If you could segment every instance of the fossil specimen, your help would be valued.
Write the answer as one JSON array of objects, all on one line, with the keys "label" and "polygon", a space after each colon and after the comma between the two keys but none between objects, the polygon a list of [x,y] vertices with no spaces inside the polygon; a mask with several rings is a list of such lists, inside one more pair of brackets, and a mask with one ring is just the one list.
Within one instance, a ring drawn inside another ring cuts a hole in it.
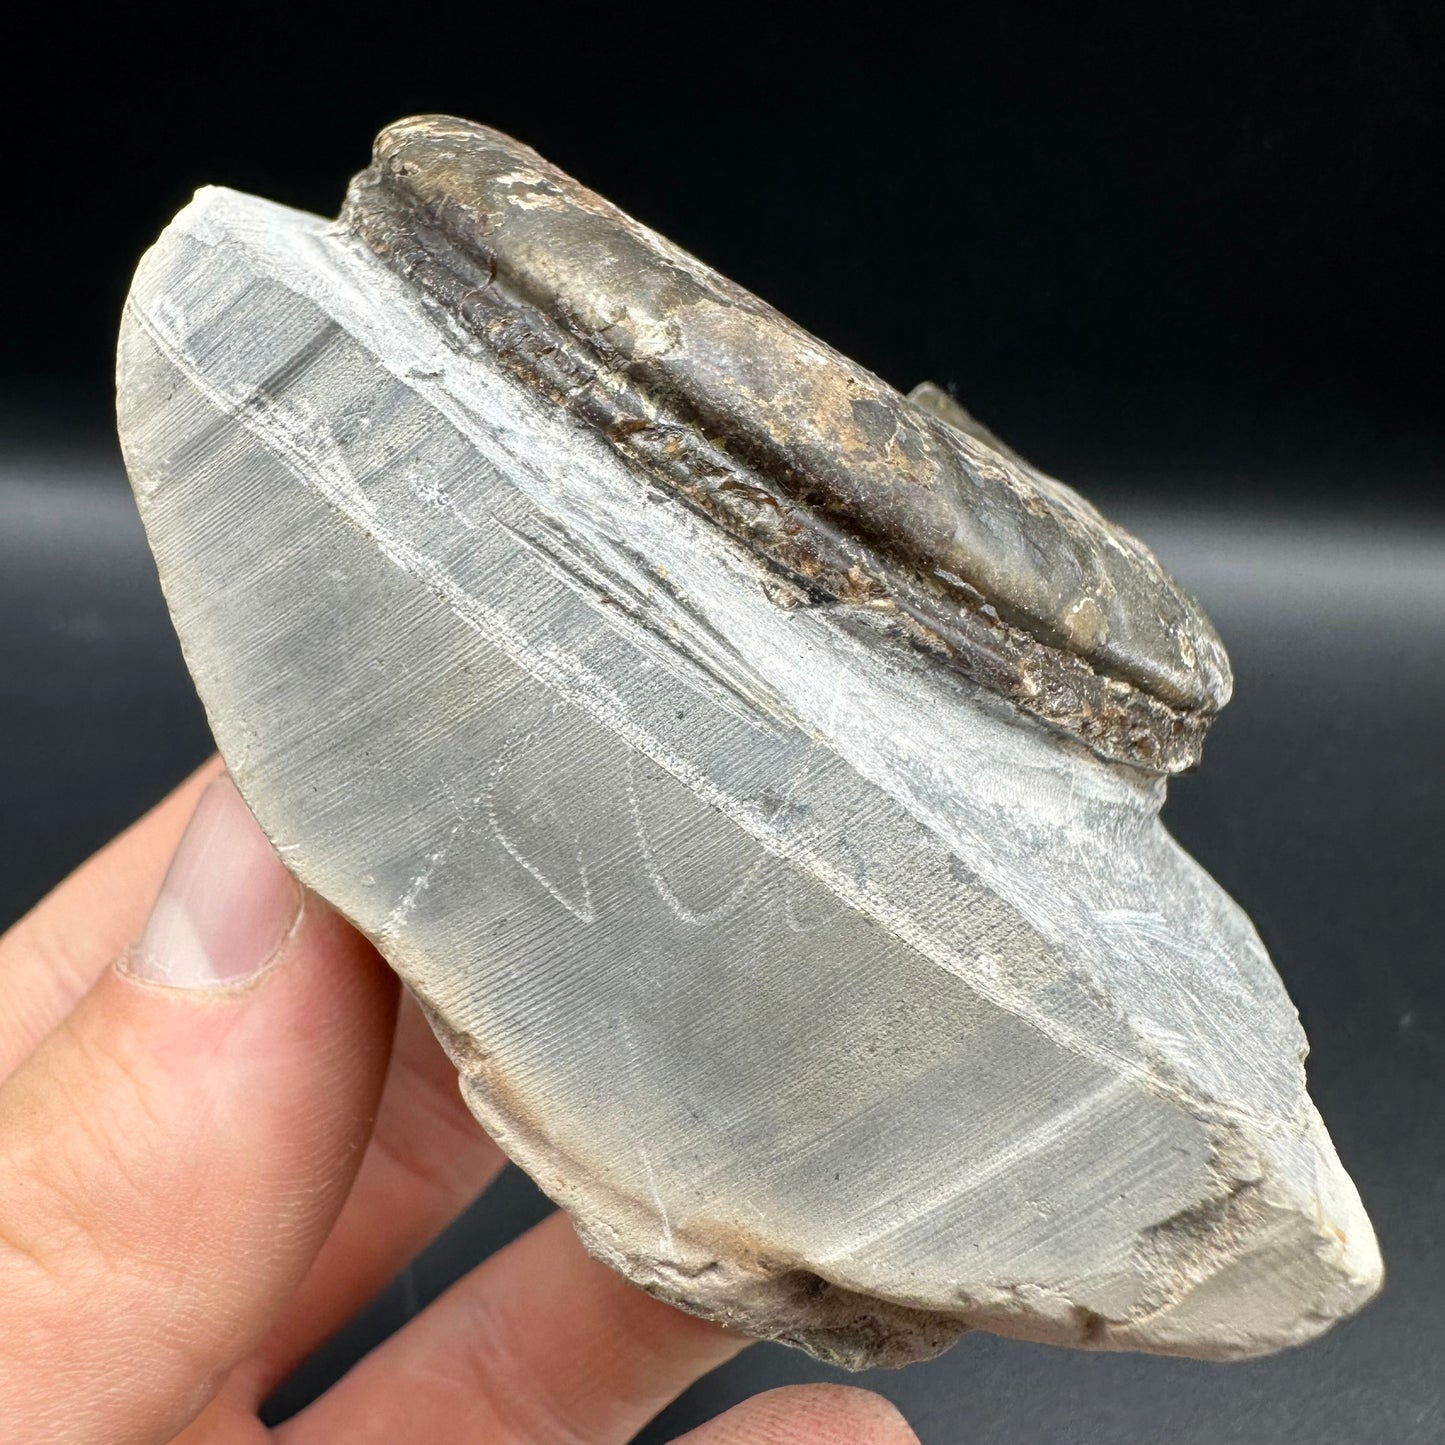
[{"label": "fossil specimen", "polygon": [[1298,1020],[1248,920],[1158,823],[1166,775],[1190,765],[1231,681],[1211,626],[1141,545],[1011,453],[934,387],[905,398],[503,135],[437,116],[390,127],[334,223],[224,190],[202,190],[141,262],[121,329],[118,410],[127,463],[184,649],[231,773],[295,874],[367,931],[426,1006],[479,1120],[573,1217],[589,1248],[646,1289],[688,1308],[853,1366],[925,1357],[971,1326],[1054,1343],[1232,1358],[1307,1340],[1376,1291],[1381,1267],[1370,1225],[1305,1092]]}]

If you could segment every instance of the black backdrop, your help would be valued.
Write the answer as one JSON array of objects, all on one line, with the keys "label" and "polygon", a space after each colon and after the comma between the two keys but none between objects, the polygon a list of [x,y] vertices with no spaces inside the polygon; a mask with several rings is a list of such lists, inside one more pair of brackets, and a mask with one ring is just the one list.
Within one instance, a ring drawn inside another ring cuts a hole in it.
[{"label": "black backdrop", "polygon": [[4,392],[57,401],[104,429],[111,336],[133,259],[199,183],[221,183],[333,214],[376,129],[405,113],[447,109],[506,129],[905,388],[925,375],[953,385],[995,429],[1061,472],[1168,473],[1189,486],[1202,470],[1240,485],[1405,489],[1440,459],[1436,372],[1442,269],[1438,264],[1442,8],[1429,4],[1225,4],[1080,8],[1068,16],[1013,3],[959,8],[943,20],[915,7],[819,6],[805,23],[728,7],[612,7],[585,19],[548,5],[389,7],[384,22],[329,6],[324,23],[300,6],[191,9],[183,22],[126,11],[110,32],[77,22],[9,58]]},{"label": "black backdrop", "polygon": [[[1179,836],[1255,916],[1312,1037],[1311,1087],[1378,1226],[1392,1279],[1381,1302],[1313,1347],[1241,1367],[1075,1355],[978,1338],[931,1365],[868,1380],[903,1404],[928,1445],[1000,1440],[1401,1445],[1445,1439],[1439,1368],[1445,1349],[1440,930],[1445,786],[1439,743],[1445,618],[1438,395],[1441,7],[1318,4],[1079,8],[1069,17],[1003,3],[931,16],[913,7],[820,9],[805,22],[728,7],[607,9],[584,19],[549,8],[415,7],[385,16],[253,7],[97,22],[34,13],[6,61],[6,222],[0,268],[0,927],[204,755],[210,741],[172,640],[111,440],[109,380],[115,325],[133,260],[197,184],[219,182],[329,213],[380,124],[416,110],[451,110],[506,128],[901,386],[926,376],[946,383],[1021,451],[1090,492],[1148,539],[1212,611],[1237,665],[1237,698],[1213,734],[1203,775],[1176,784],[1167,815]],[[511,1175],[274,1403],[282,1414],[542,1206],[523,1180]],[[696,1389],[645,1438],[659,1441],[755,1388],[827,1374],[794,1353],[764,1347]]]}]

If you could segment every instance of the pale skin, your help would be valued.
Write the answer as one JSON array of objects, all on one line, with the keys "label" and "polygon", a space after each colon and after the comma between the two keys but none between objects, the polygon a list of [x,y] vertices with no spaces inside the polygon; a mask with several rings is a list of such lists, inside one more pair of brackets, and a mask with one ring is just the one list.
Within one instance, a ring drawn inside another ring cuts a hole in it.
[{"label": "pale skin", "polygon": [[[316,898],[298,894],[296,922],[259,975],[232,986],[197,989],[160,985],[128,964],[183,832],[202,798],[230,788],[213,760],[81,867],[0,940],[0,1439],[106,1445],[170,1441],[219,1445],[369,1445],[621,1445],[689,1384],[745,1347],[745,1339],[653,1300],[587,1257],[564,1216],[554,1215],[476,1268],[297,1417],[268,1431],[256,1413],[270,1392],[493,1180],[505,1160],[462,1105],[454,1070],[374,949]],[[775,1391],[748,1400],[684,1437],[694,1445],[917,1445],[893,1406],[869,1391],[813,1385]]]}]

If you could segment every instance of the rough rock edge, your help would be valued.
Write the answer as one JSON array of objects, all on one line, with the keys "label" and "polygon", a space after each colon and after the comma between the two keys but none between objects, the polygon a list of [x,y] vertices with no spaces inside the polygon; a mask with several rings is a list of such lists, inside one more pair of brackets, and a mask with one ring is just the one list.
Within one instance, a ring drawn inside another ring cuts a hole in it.
[{"label": "rough rock edge", "polygon": [[[1055,1346],[1113,1352],[1134,1351],[1225,1361],[1268,1355],[1311,1339],[1366,1302],[1380,1289],[1381,1278],[1353,1280],[1348,1308],[1306,1311],[1292,1324],[1206,1347],[1186,1326],[1170,1341],[1170,1317],[1188,1305],[1195,1291],[1289,1230],[1310,1229],[1317,1249],[1345,1255],[1344,1235],[1323,1216],[1309,1221],[1232,1124],[1211,1129],[1213,1190],[1195,1205],[1139,1233],[1134,1252],[1141,1274],[1151,1281],[1138,1307],[1122,1317],[1109,1317],[1059,1291],[1029,1282],[960,1292],[957,1311],[941,1311],[853,1290],[828,1279],[800,1260],[784,1257],[731,1225],[718,1221],[705,1242],[673,1231],[664,1216],[617,1190],[577,1186],[579,1175],[472,1040],[418,997],[427,1020],[456,1068],[467,1105],[489,1134],[569,1216],[587,1252],[645,1291],[675,1307],[756,1338],[784,1342],[843,1369],[893,1368],[936,1357],[970,1329]],[[650,1236],[657,1242],[651,1249],[638,1242]]]},{"label": "rough rock edge", "polygon": [[[458,1073],[467,1107],[494,1140],[570,1218],[587,1252],[641,1289],[675,1307],[753,1337],[795,1345],[823,1361],[850,1370],[899,1366],[934,1357],[949,1347],[971,1324],[960,1314],[926,1311],[841,1288],[795,1261],[783,1259],[728,1230],[753,1258],[752,1266],[678,1236],[658,1236],[667,1248],[653,1252],[627,1248],[621,1229],[601,1218],[600,1202],[637,1237],[658,1223],[638,1202],[614,1190],[577,1187],[578,1173],[550,1142],[515,1093],[502,1083],[472,1039],[452,1026],[418,995],[413,995]],[[701,1298],[696,1283],[709,1279],[708,1299]]]}]

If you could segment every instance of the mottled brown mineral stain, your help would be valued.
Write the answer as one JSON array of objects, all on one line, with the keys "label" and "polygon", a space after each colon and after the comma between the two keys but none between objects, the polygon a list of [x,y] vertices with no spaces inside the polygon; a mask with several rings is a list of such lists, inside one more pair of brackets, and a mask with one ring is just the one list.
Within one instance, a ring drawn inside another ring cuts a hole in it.
[{"label": "mottled brown mineral stain", "polygon": [[833,603],[886,609],[898,637],[941,657],[1050,724],[1074,733],[1105,756],[1160,772],[1193,766],[1210,716],[1228,697],[1227,663],[1206,618],[1171,582],[1147,551],[1060,484],[1033,472],[947,401],[910,400],[505,135],[449,117],[423,117],[390,127],[378,139],[373,167],[354,180],[343,219],[370,248],[487,343],[515,375],[594,428],[634,465],[702,511],[765,562]]}]

